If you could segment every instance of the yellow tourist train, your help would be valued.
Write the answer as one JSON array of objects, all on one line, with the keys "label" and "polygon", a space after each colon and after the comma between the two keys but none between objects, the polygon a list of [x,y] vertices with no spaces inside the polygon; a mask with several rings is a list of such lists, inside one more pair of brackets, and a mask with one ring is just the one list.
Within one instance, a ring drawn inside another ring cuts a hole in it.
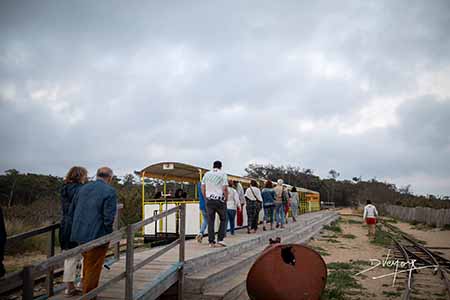
[{"label": "yellow tourist train", "polygon": [[[199,208],[199,198],[198,200],[199,187],[202,177],[209,169],[178,162],[161,162],[146,167],[135,173],[141,178],[142,188],[142,217],[145,219],[178,205],[182,203],[186,203],[186,236],[194,236],[198,234],[202,218]],[[156,223],[149,224],[143,228],[143,234],[146,241],[158,240],[172,237],[178,235],[178,216],[174,215],[170,215]],[[320,195],[318,192],[296,186],[299,197],[299,214],[321,210],[320,203]],[[147,196],[145,188],[148,179],[159,181],[162,185],[162,189],[152,196]],[[248,187],[252,178],[227,174],[229,180],[237,181],[242,185],[244,189]],[[183,197],[175,196],[170,186],[177,186],[185,192]],[[247,216],[245,210],[244,211],[241,224],[238,224],[237,228],[243,227],[247,227]],[[258,182],[259,186],[262,188],[266,180],[262,179],[253,179]],[[292,189],[292,185],[284,184],[288,191]],[[263,217],[263,210],[261,210],[259,220],[262,221]]]}]

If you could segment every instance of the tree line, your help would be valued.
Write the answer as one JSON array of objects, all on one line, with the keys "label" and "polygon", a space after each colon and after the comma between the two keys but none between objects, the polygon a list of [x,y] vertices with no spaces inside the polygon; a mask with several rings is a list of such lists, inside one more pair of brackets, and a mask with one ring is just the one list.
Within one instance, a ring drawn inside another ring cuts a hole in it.
[{"label": "tree line", "polygon": [[450,200],[448,196],[439,197],[432,195],[425,196],[412,194],[410,190],[410,185],[402,187],[398,187],[394,184],[385,182],[381,182],[375,179],[364,180],[360,177],[353,177],[352,180],[338,180],[340,173],[334,169],[330,169],[328,178],[321,178],[313,173],[311,169],[302,168],[295,166],[275,166],[271,164],[262,165],[260,164],[250,164],[245,170],[248,177],[261,178],[266,178],[275,181],[280,178],[292,185],[302,187],[320,192],[321,201],[328,202],[335,202],[336,206],[357,206],[364,203],[369,200],[379,204],[385,203],[413,207],[419,206],[423,207],[442,208],[450,208]]},{"label": "tree line", "polygon": [[[439,208],[450,208],[450,202],[448,197],[439,197],[431,195],[425,196],[414,195],[410,191],[410,186],[398,187],[390,183],[377,181],[376,179],[364,180],[359,177],[355,177],[350,180],[339,180],[340,174],[335,169],[330,170],[328,178],[321,178],[313,173],[312,169],[307,169],[296,166],[282,166],[250,164],[245,170],[248,177],[269,179],[275,181],[280,178],[289,184],[302,187],[320,192],[321,201],[328,202],[335,202],[336,206],[356,206],[364,203],[369,199],[376,203],[387,203],[406,206],[417,206]],[[63,182],[63,178],[57,176],[28,173],[22,173],[13,169],[5,171],[5,175],[0,175],[0,204],[6,211],[7,218],[17,218],[33,224],[41,224],[60,220],[59,195]],[[124,206],[120,220],[123,225],[141,220],[141,182],[135,174],[128,174],[120,178],[115,177],[113,183],[117,191],[119,200]],[[162,183],[158,180],[145,179],[145,198],[151,198]],[[188,195],[193,196],[193,188]]]}]

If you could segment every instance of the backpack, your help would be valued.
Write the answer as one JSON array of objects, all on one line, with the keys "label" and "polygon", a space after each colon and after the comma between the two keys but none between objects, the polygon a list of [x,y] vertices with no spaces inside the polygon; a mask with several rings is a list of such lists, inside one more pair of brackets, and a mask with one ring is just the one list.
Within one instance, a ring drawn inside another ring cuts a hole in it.
[{"label": "backpack", "polygon": [[283,204],[287,204],[288,202],[288,192],[284,190],[282,192],[282,202]]}]

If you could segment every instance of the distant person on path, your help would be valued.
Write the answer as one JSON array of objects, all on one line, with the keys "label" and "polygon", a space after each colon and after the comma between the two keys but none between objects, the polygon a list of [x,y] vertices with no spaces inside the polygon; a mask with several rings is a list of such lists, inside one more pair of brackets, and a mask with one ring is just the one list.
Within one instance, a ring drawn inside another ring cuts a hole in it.
[{"label": "distant person on path", "polygon": [[377,221],[378,212],[376,208],[371,202],[370,200],[367,200],[367,204],[364,208],[363,218],[368,226],[368,234],[369,238],[375,238],[376,225]]},{"label": "distant person on path", "polygon": [[237,209],[240,208],[240,201],[238,193],[234,188],[234,187],[232,180],[228,181],[228,190],[227,209],[227,218],[230,225],[230,235],[234,235],[235,231],[235,227],[236,213]]},{"label": "distant person on path", "polygon": [[4,256],[4,251],[6,243],[6,231],[5,227],[4,218],[3,212],[1,206],[0,209],[0,278],[4,276],[6,272],[3,264]]},{"label": "distant person on path", "polygon": [[298,215],[299,196],[297,191],[296,187],[293,187],[290,193],[291,194],[290,201],[291,215],[292,213],[293,222],[296,222],[296,218]]},{"label": "distant person on path", "polygon": [[[73,221],[71,236],[71,240],[79,244],[84,244],[113,232],[113,224],[117,207],[117,197],[115,189],[110,186],[113,176],[113,171],[107,167],[100,167],[97,172],[97,180],[86,184],[79,190],[73,201],[70,214]],[[99,280],[106,253],[108,249],[109,243],[91,249],[83,253],[83,295],[97,287]]]},{"label": "distant person on path", "polygon": [[265,184],[265,188],[262,190],[261,195],[263,200],[264,216],[263,231],[267,230],[266,229],[266,224],[270,222],[270,230],[274,229],[273,228],[274,214],[274,210],[275,204],[274,202],[276,198],[276,194],[273,188],[273,183],[269,180],[267,180]]},{"label": "distant person on path", "polygon": [[[72,221],[69,215],[69,210],[74,198],[80,189],[87,181],[87,177],[88,173],[86,169],[78,166],[73,166],[68,172],[64,180],[64,184],[61,190],[61,202],[62,214],[61,225],[59,235],[61,250],[68,250],[77,247],[78,243],[70,241],[72,226]],[[65,296],[73,296],[81,292],[75,288],[74,282],[76,278],[77,266],[81,261],[81,255],[77,255],[69,258],[64,261],[64,265],[63,282],[67,284],[64,293]]]},{"label": "distant person on path", "polygon": [[282,179],[278,179],[277,181],[277,185],[274,189],[274,190],[276,194],[276,198],[274,202],[275,204],[275,209],[276,223],[276,228],[280,228],[278,227],[284,228],[285,218],[285,213],[284,204],[287,200],[286,201],[286,196],[283,185],[283,181]]},{"label": "distant person on path", "polygon": [[198,186],[199,206],[200,211],[202,216],[202,222],[200,228],[199,234],[196,237],[197,242],[202,243],[202,238],[203,240],[204,233],[208,225],[208,222],[207,217],[208,219],[206,208],[205,199],[201,190],[201,183],[199,183]]},{"label": "distant person on path", "polygon": [[247,209],[248,222],[247,233],[256,233],[258,226],[259,217],[259,213],[262,207],[262,199],[261,192],[256,181],[251,179],[250,186],[246,191],[245,194]]},{"label": "distant person on path", "polygon": [[[201,187],[203,195],[206,201],[206,209],[208,217],[208,234],[209,246],[212,247],[221,246],[225,248],[226,244],[223,240],[226,232],[226,201],[228,197],[228,190],[227,188],[228,184],[227,175],[222,170],[222,165],[221,161],[215,161],[213,164],[213,169],[205,174],[202,180],[202,187]],[[216,212],[219,215],[220,223],[218,234],[218,240],[216,245],[215,238],[215,216]]]}]

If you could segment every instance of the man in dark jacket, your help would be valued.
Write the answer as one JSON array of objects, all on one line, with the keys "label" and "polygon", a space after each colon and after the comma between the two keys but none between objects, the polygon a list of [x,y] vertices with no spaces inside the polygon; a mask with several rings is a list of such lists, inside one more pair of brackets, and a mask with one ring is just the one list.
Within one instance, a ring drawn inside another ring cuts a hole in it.
[{"label": "man in dark jacket", "polygon": [[[111,169],[107,167],[103,167],[97,170],[97,180],[84,185],[78,192],[73,201],[73,205],[71,211],[72,220],[71,241],[81,244],[91,241],[108,234],[112,233],[117,204],[117,198],[115,189],[109,185],[112,181],[113,173]],[[83,295],[97,287],[108,246],[107,244],[89,250],[83,254]]]}]

